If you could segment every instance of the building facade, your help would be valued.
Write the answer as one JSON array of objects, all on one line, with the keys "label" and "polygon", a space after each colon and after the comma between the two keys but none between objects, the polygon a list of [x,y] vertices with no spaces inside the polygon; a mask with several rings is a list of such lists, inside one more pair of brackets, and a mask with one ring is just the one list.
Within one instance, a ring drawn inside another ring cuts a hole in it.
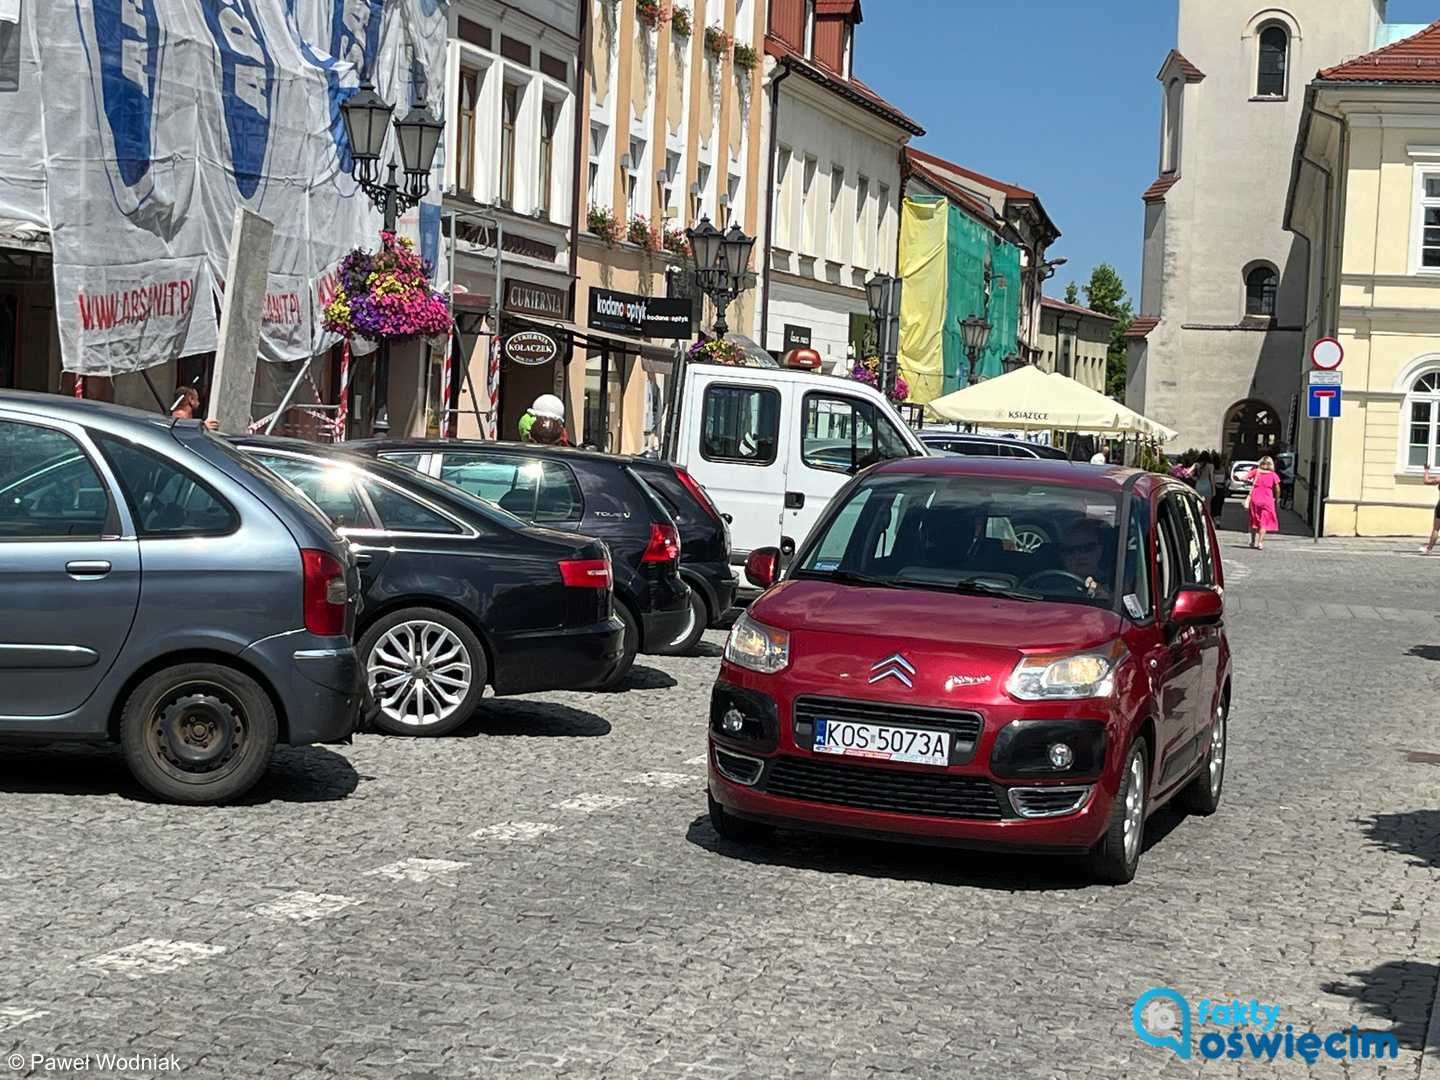
[{"label": "building facade", "polygon": [[1105,393],[1108,355],[1115,319],[1099,312],[1050,297],[1042,297],[1040,331],[1037,343],[1039,353],[1038,366],[1048,372],[1058,372],[1099,393]]},{"label": "building facade", "polygon": [[[570,342],[562,327],[574,320],[577,157],[581,125],[579,57],[586,0],[455,0],[450,9],[446,150],[445,236],[453,239],[457,350],[470,378],[450,385],[450,398],[440,406],[454,409],[457,433],[514,439],[520,418],[540,393],[563,393]],[[493,343],[525,330],[538,330],[555,343],[549,356],[490,354]],[[428,402],[441,402],[445,387],[441,357],[436,356],[428,374]],[[428,409],[432,429],[440,409]]]},{"label": "building facade", "polygon": [[877,273],[895,275],[903,181],[901,161],[906,143],[924,130],[854,76],[855,39],[863,18],[860,0],[769,0],[769,27],[764,39],[767,116],[769,220],[765,223],[759,320],[755,340],[776,356],[804,340],[821,355],[825,370],[843,373],[873,332],[864,283]]},{"label": "building facade", "polygon": [[[588,5],[580,102],[581,136],[575,322],[583,324],[568,366],[567,403],[576,439],[623,453],[656,446],[664,380],[677,346],[671,341],[647,341],[625,312],[639,312],[652,298],[686,297],[684,231],[706,216],[721,230],[736,223],[750,236],[757,236],[763,201],[762,73],[759,58],[767,13],[764,0],[678,0],[671,4],[638,3],[634,0],[582,0]],[[730,327],[747,330],[754,324],[755,294],[751,288],[727,312]],[[713,313],[700,311],[707,326]]]},{"label": "building facade", "polygon": [[1440,183],[1440,23],[1408,38],[1322,72],[1304,95],[1298,140],[1294,146],[1286,224],[1309,244],[1309,282],[1304,315],[1305,349],[1321,338],[1336,338],[1344,350],[1339,418],[1300,422],[1297,458],[1296,507],[1312,517],[1319,510],[1326,535],[1427,535],[1436,512],[1436,487],[1425,485],[1425,471],[1440,469]]},{"label": "building facade", "polygon": [[1283,227],[1284,186],[1274,181],[1288,169],[1308,72],[1368,51],[1383,25],[1384,0],[1287,0],[1265,7],[1246,0],[1180,0],[1178,42],[1158,71],[1162,108],[1158,177],[1144,194],[1144,258],[1139,311],[1129,339],[1127,405],[1180,433],[1175,446],[1219,449],[1231,457],[1246,457],[1293,441],[1297,409],[1307,283],[1305,243]]}]

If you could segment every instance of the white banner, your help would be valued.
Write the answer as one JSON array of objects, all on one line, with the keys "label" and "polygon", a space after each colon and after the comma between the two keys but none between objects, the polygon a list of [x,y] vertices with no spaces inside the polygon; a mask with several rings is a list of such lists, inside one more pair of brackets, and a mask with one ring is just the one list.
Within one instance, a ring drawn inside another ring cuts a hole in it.
[{"label": "white banner", "polygon": [[[340,261],[352,247],[377,247],[380,216],[352,178],[340,106],[367,72],[403,116],[414,92],[421,89],[434,116],[444,110],[445,0],[24,0],[19,92],[0,95],[0,129],[19,136],[0,141],[0,216],[41,223],[50,228],[59,329],[65,370],[114,375],[215,348],[233,212],[242,205],[275,223],[275,236],[261,341],[261,357],[276,361],[307,358],[336,343],[319,325]],[[439,247],[439,180],[419,216],[422,249],[433,258]]]}]

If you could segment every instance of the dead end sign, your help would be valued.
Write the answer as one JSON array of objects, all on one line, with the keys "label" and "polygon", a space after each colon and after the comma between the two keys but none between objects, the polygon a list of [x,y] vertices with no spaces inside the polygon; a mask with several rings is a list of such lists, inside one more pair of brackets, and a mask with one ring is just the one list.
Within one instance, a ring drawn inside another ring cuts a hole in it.
[{"label": "dead end sign", "polygon": [[549,363],[555,358],[559,351],[556,341],[548,334],[535,330],[528,330],[512,333],[506,341],[505,352],[508,358],[515,363],[527,366],[539,366]]}]

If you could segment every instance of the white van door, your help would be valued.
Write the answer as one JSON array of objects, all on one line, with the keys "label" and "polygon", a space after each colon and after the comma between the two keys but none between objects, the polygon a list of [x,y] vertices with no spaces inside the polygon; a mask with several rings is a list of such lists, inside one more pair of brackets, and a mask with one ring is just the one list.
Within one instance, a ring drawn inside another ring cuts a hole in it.
[{"label": "white van door", "polygon": [[836,493],[858,472],[882,460],[916,455],[917,450],[880,404],[843,389],[805,389],[796,409],[797,437],[790,439],[786,467],[782,551],[788,556],[799,548]]},{"label": "white van door", "polygon": [[729,519],[732,563],[742,563],[751,550],[779,544],[785,481],[782,432],[787,429],[785,397],[778,388],[737,378],[727,379],[722,372],[701,371],[698,364],[687,378],[685,415],[682,419],[682,463],[708,493],[720,512]]}]

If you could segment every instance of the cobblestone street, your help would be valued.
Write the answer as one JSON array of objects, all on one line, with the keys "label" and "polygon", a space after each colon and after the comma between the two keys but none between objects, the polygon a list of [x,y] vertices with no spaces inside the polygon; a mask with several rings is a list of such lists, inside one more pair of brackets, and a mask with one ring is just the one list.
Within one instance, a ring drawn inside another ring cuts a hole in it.
[{"label": "cobblestone street", "polygon": [[625,692],[491,701],[459,737],[423,742],[363,735],[353,747],[281,751],[258,792],[241,807],[199,810],[153,804],[128,780],[118,756],[95,750],[6,750],[0,760],[0,815],[8,822],[0,894],[0,1048],[23,1075],[58,1075],[29,1055],[175,1054],[185,1077],[745,1076],[1185,1076],[1201,1066],[1139,1042],[1131,1028],[1130,1005],[1149,987],[1171,986],[1192,999],[1272,1001],[1297,1032],[1360,1027],[1396,1032],[1403,1053],[1377,1071],[1374,1063],[1207,1062],[1207,1074],[1418,1075],[1440,962],[1440,735],[1435,722],[1440,630],[1433,600],[1440,561],[1420,558],[1412,541],[1325,542],[1280,537],[1259,553],[1224,534],[1236,676],[1225,804],[1214,818],[1156,817],[1137,881],[1125,888],[1094,887],[1067,861],[985,856],[783,834],[775,844],[745,851],[719,841],[704,816],[704,721],[722,634],[709,633],[701,657],[642,660]]}]

